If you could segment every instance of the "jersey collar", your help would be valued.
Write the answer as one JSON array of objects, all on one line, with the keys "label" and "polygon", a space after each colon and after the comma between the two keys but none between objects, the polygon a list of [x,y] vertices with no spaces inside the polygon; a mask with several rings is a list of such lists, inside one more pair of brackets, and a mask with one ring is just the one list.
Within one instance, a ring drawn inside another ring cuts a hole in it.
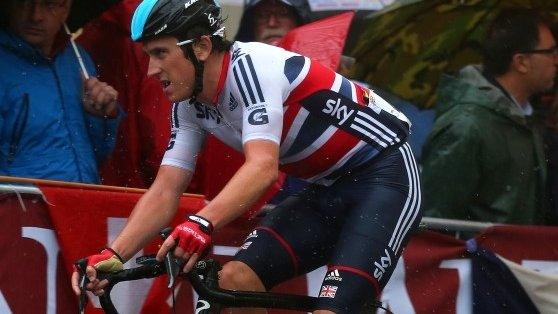
[{"label": "jersey collar", "polygon": [[223,57],[222,65],[221,70],[220,76],[217,87],[216,93],[212,101],[213,104],[218,104],[219,98],[221,94],[225,84],[226,76],[227,78],[228,69],[230,62],[230,52],[226,51]]}]

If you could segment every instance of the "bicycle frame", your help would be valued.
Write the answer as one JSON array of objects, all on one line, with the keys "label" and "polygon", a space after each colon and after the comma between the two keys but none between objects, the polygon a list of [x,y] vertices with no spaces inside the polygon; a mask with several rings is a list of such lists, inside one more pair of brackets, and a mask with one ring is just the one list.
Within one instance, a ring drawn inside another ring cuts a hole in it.
[{"label": "bicycle frame", "polygon": [[[317,298],[308,296],[276,293],[264,292],[256,292],[225,290],[214,286],[217,282],[217,269],[221,267],[215,260],[204,260],[197,263],[195,267],[189,273],[180,275],[188,280],[201,299],[205,300],[209,304],[205,304],[204,308],[195,312],[201,314],[210,314],[219,313],[220,307],[235,307],[268,308],[294,310],[306,312],[312,312],[315,308]],[[99,273],[99,280],[107,279],[108,284],[104,289],[106,293],[98,298],[104,311],[109,314],[117,314],[118,312],[114,306],[110,296],[111,291],[114,286],[120,282],[135,280],[146,278],[152,278],[167,274],[167,270],[164,262],[158,262],[120,271],[115,273]],[[153,256],[143,257],[143,259],[151,259]]]},{"label": "bicycle frame", "polygon": [[[219,288],[218,279],[218,273],[222,268],[216,260],[206,260],[198,261],[193,269],[188,273],[179,273],[184,263],[174,258],[169,251],[162,262],[157,262],[154,255],[150,255],[139,257],[135,260],[140,266],[113,273],[98,273],[98,280],[106,279],[108,283],[104,289],[105,293],[99,298],[103,310],[109,314],[119,314],[111,299],[110,294],[113,287],[120,282],[149,278],[154,278],[165,274],[169,275],[169,289],[173,286],[176,276],[186,278],[199,296],[199,300],[204,300],[204,303],[196,305],[195,314],[219,314],[222,307],[235,308],[264,308],[294,310],[306,312],[315,311],[318,298],[309,296],[266,292],[256,292],[229,290]],[[87,259],[81,259],[74,264],[80,273],[80,287],[82,291],[79,304],[79,312],[84,313],[86,300],[85,287],[88,281],[85,271],[87,264]],[[381,302],[376,301],[369,306],[383,309],[388,313],[392,313],[382,306]],[[164,240],[170,232],[169,227],[160,233]]]}]

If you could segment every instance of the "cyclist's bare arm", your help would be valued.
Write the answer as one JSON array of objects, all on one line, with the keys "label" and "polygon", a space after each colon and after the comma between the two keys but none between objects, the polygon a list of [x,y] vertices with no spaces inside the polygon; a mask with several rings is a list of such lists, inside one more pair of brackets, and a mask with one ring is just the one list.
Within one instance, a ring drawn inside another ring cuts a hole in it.
[{"label": "cyclist's bare arm", "polygon": [[219,194],[205,207],[197,214],[206,218],[212,222],[215,228],[222,227],[239,216],[251,207],[266,190],[277,180],[278,174],[278,165],[279,147],[276,143],[266,140],[253,140],[247,142],[244,146],[245,162],[242,166],[230,180]]},{"label": "cyclist's bare arm", "polygon": [[128,220],[123,230],[113,243],[111,244],[111,248],[118,252],[123,259],[127,260],[130,258],[156,236],[160,230],[167,226],[175,215],[177,210],[180,196],[186,189],[192,177],[192,172],[187,170],[171,166],[162,165],[159,170],[156,178],[153,184],[137,203]]},{"label": "cyclist's bare arm", "polygon": [[[156,236],[158,232],[169,224],[176,212],[180,196],[186,189],[192,177],[192,172],[172,166],[167,166],[163,165],[159,170],[156,178],[153,184],[149,189],[140,199],[134,208],[123,230],[116,239],[110,246],[115,251],[126,261],[130,258]],[[89,265],[86,270],[87,276],[91,282],[87,288],[94,291],[100,292],[105,285],[96,279],[96,270]],[[79,289],[74,288],[78,285],[79,274],[75,271],[72,276],[72,285],[76,294],[79,294]]]},{"label": "cyclist's bare arm", "polygon": [[[277,144],[271,141],[265,140],[250,140],[244,146],[245,162],[217,196],[196,215],[203,217],[211,222],[216,229],[220,228],[233,220],[250,208],[257,200],[277,178],[278,174],[278,162],[279,148]],[[190,257],[181,248],[176,248],[173,254],[188,261],[185,267],[186,272],[190,269],[198,259],[198,255],[194,254]],[[162,260],[166,253],[174,247],[175,242],[172,237],[168,237],[157,254],[157,260]]]}]

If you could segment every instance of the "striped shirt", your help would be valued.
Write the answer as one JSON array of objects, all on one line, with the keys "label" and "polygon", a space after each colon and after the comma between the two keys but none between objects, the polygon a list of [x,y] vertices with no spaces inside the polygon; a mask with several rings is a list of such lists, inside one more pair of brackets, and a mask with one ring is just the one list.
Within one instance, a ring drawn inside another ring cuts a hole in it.
[{"label": "striped shirt", "polygon": [[387,148],[405,142],[411,125],[405,116],[371,91],[358,85],[320,64],[300,55],[276,47],[258,43],[246,43],[236,42],[225,57],[216,104],[208,105],[190,99],[173,105],[171,140],[162,163],[194,171],[196,159],[206,135],[210,133],[238,151],[242,151],[243,144],[251,140],[268,140],[277,143],[280,148],[280,170],[288,174],[315,183],[329,185],[346,172],[370,160]]}]

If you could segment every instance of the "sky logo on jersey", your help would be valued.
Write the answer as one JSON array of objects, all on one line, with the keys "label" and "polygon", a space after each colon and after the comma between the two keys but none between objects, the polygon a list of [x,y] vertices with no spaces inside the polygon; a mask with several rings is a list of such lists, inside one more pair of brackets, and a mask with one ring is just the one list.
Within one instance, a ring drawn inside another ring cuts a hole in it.
[{"label": "sky logo on jersey", "polygon": [[347,121],[347,120],[356,110],[351,110],[346,106],[341,104],[341,99],[337,97],[337,100],[332,99],[328,99],[325,104],[325,108],[321,111],[330,115],[338,120],[340,125]]},{"label": "sky logo on jersey", "polygon": [[400,142],[408,136],[408,128],[397,117],[384,113],[378,114],[370,107],[361,105],[346,97],[334,91],[322,90],[312,94],[301,101],[302,106],[313,114],[325,116],[331,124],[365,141],[380,150]]},{"label": "sky logo on jersey", "polygon": [[322,287],[319,296],[319,297],[334,298],[336,294],[336,292],[338,288],[337,286],[325,285],[323,286]]},{"label": "sky logo on jersey", "polygon": [[339,269],[335,269],[328,273],[324,280],[327,281],[337,281],[341,282],[342,280],[342,279],[338,270]]},{"label": "sky logo on jersey", "polygon": [[375,261],[374,264],[375,268],[373,273],[374,277],[375,278],[379,281],[382,277],[385,272],[386,272],[386,268],[391,267],[392,263],[391,257],[387,249],[384,249],[386,256],[381,256],[380,261],[381,262]]},{"label": "sky logo on jersey", "polygon": [[216,124],[220,124],[222,119],[222,114],[215,108],[209,107],[202,104],[198,102],[194,103],[194,105],[196,112],[196,117],[200,119],[211,120],[215,120]]}]

